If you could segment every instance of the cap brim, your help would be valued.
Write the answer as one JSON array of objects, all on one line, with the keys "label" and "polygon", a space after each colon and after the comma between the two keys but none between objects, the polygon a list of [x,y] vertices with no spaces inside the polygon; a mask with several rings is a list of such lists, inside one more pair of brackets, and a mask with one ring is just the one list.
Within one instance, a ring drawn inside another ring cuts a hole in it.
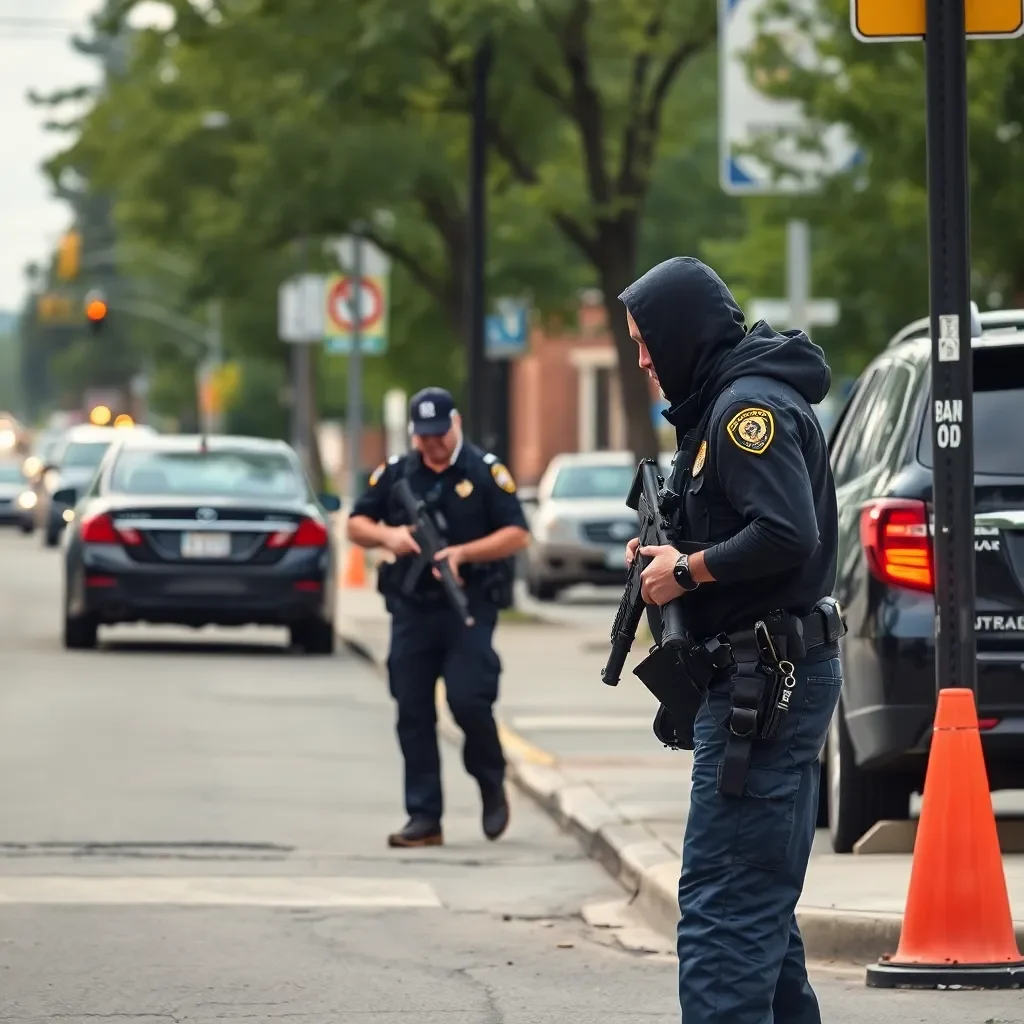
[{"label": "cap brim", "polygon": [[445,420],[435,420],[420,422],[413,421],[413,434],[420,436],[440,436],[446,434],[451,428],[453,421],[449,418]]}]

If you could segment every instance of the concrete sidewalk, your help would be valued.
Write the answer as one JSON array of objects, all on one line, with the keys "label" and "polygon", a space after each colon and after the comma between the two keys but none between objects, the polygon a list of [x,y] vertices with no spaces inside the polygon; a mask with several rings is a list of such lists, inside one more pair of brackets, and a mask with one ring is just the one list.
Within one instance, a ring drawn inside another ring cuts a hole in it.
[{"label": "concrete sidewalk", "polygon": [[[661,748],[650,730],[656,703],[630,671],[645,651],[636,649],[617,689],[600,682],[608,637],[560,625],[500,623],[495,642],[504,666],[499,709],[502,736],[513,782],[540,804],[634,895],[634,905],[661,934],[673,937],[678,916],[677,891],[682,837],[689,805],[690,754]],[[824,832],[816,841],[798,914],[809,956],[816,960],[871,961],[897,949],[911,863],[909,855],[832,855]],[[387,651],[388,619],[370,578],[370,588],[340,591],[338,632],[352,648],[382,666]],[[1006,855],[1004,864],[1019,940],[1024,946],[1024,856]],[[461,733],[445,713],[441,724],[446,737],[460,743]]]}]

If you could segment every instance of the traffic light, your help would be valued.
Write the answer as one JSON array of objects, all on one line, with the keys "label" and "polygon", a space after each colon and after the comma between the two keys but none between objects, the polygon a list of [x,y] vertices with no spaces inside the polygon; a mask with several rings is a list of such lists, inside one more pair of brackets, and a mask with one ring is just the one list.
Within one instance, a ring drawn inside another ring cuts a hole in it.
[{"label": "traffic light", "polygon": [[61,280],[70,281],[78,277],[81,253],[81,237],[79,233],[73,230],[66,233],[61,239],[58,246],[57,275]]},{"label": "traffic light", "polygon": [[108,313],[107,303],[101,292],[93,291],[86,296],[85,311],[90,328],[95,333],[101,331],[106,321]]}]

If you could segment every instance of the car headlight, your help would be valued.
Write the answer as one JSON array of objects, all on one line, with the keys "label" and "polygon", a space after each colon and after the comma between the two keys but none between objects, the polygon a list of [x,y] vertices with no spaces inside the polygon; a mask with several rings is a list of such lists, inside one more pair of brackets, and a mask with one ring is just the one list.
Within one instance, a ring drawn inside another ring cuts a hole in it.
[{"label": "car headlight", "polygon": [[18,506],[22,509],[29,510],[35,507],[38,501],[36,493],[32,491],[24,491],[19,496],[17,500]]},{"label": "car headlight", "polygon": [[534,532],[537,540],[543,543],[572,543],[578,540],[579,535],[576,522],[569,520],[554,518],[537,523]]}]

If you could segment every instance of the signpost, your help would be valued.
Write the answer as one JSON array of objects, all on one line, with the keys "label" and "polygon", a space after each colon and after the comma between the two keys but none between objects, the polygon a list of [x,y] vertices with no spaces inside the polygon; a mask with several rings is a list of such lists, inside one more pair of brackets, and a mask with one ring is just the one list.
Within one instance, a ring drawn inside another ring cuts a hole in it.
[{"label": "signpost", "polygon": [[[769,83],[759,80],[747,66],[746,57],[762,31],[774,34],[801,65],[812,67],[821,62],[811,42],[794,22],[794,15],[761,23],[771,7],[771,0],[719,0],[719,101],[720,175],[722,190],[731,195],[794,195],[816,191],[826,178],[856,166],[862,156],[843,125],[810,126],[800,102],[771,97],[763,90]],[[811,252],[808,224],[794,219],[787,228],[787,296],[785,300],[759,300],[747,320],[763,319],[801,329],[834,324],[838,319],[838,308],[833,302],[823,304],[810,300]],[[802,149],[798,140],[812,130],[821,138],[821,151]],[[815,0],[791,0],[797,14],[806,11],[813,14]],[[773,163],[786,166],[786,174],[779,175]],[[769,316],[764,304],[771,303]]]},{"label": "signpost", "polygon": [[840,314],[839,304],[833,299],[811,300],[811,281],[810,272],[811,258],[809,225],[804,221],[793,219],[787,223],[787,268],[786,273],[787,299],[754,299],[749,308],[749,321],[754,322],[765,320],[777,327],[787,326],[805,330],[818,326],[833,326],[838,322]]},{"label": "signpost", "polygon": [[[974,476],[972,326],[970,284],[966,39],[972,37],[1014,38],[1024,33],[1024,10],[1020,1],[994,0],[851,0],[851,24],[856,37],[869,42],[925,38],[932,393],[933,484],[936,684],[939,691],[968,687],[977,694],[975,623]],[[976,988],[1008,988],[1022,964],[995,957],[993,963],[968,962],[957,952],[933,963],[903,951],[903,936],[896,956],[868,968],[867,985],[875,987],[911,986],[933,988],[953,983]],[[944,846],[929,862],[948,864],[952,875],[980,870],[969,855],[976,851],[951,838],[960,823],[951,818],[939,840]],[[1008,946],[1013,946],[1009,907],[986,909],[983,920],[996,922],[1003,909]],[[973,836],[979,846],[987,842],[998,848],[993,817],[991,834]],[[986,930],[966,921],[957,924],[975,937]],[[997,940],[989,946],[975,944],[964,947],[986,953],[1000,945]],[[925,813],[931,801],[947,799],[942,792],[925,798]],[[958,945],[948,933],[942,946]],[[964,900],[949,902],[963,910]],[[912,871],[911,896],[917,879]]]}]

